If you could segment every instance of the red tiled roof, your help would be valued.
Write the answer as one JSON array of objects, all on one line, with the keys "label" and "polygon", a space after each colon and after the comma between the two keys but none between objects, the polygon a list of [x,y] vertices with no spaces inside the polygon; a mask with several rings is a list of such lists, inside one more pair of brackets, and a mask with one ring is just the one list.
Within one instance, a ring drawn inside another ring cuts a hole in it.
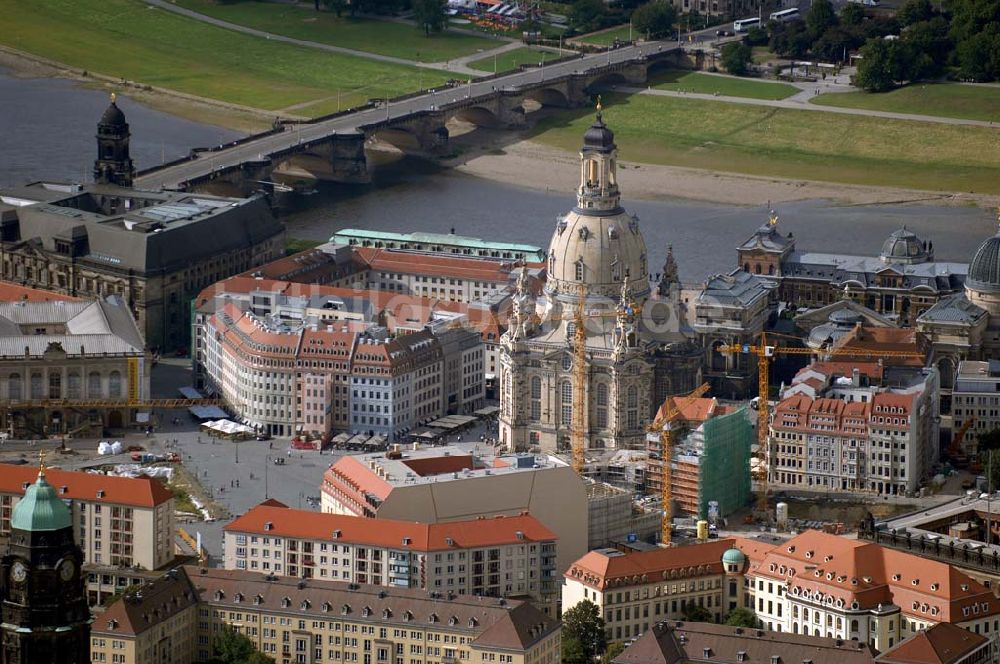
[{"label": "red tiled roof", "polygon": [[877,657],[876,662],[888,664],[953,664],[990,642],[987,637],[949,623],[939,623],[929,628],[920,631]]},{"label": "red tiled roof", "polygon": [[[518,516],[504,516],[431,524],[323,513],[272,506],[258,505],[226,526],[226,532],[254,533],[291,538],[332,541],[334,532],[340,530],[339,541],[391,548],[403,548],[416,551],[435,551],[462,548],[474,548],[526,542],[556,541],[557,536],[534,517],[526,514]],[[264,528],[267,523],[273,524],[270,530]]]},{"label": "red tiled roof", "polygon": [[[65,471],[47,467],[46,474],[48,482],[54,487],[61,498],[105,504],[116,504],[150,508],[164,503],[172,498],[173,494],[160,480],[146,477],[129,478],[74,471]],[[38,473],[38,469],[30,465],[18,466],[4,464],[0,466],[0,493],[23,495],[25,489],[24,485],[34,483]],[[102,497],[98,497],[98,491],[103,491]]]},{"label": "red tiled roof", "polygon": [[597,551],[591,551],[573,563],[564,576],[597,589],[620,585],[633,585],[652,582],[673,570],[693,568],[698,575],[723,573],[722,559],[723,553],[734,545],[734,539],[721,539],[700,544],[621,554],[617,552],[610,555]]},{"label": "red tiled roof", "polygon": [[[510,277],[511,271],[515,266],[514,261],[499,261],[428,254],[415,254],[407,252],[396,252],[386,249],[362,247],[356,247],[355,253],[369,268],[377,270],[410,274],[451,275],[468,280],[485,281],[506,283]],[[543,263],[527,263],[528,268],[543,268]]]},{"label": "red tiled roof", "polygon": [[23,286],[10,282],[0,280],[0,302],[24,301],[29,302],[60,301],[77,301],[81,299],[70,296],[34,288]]}]

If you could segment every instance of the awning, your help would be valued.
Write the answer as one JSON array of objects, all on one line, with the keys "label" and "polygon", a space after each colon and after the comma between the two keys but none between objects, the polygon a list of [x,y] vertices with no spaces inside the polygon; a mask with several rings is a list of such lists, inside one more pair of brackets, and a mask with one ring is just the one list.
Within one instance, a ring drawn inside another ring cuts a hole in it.
[{"label": "awning", "polygon": [[150,422],[151,413],[147,412],[137,412],[136,415],[136,422],[142,424],[146,424]]},{"label": "awning", "polygon": [[201,399],[205,397],[196,389],[190,386],[186,386],[178,388],[178,392],[186,399]]},{"label": "awning", "polygon": [[501,409],[497,406],[488,406],[475,411],[474,410],[474,414],[480,417],[488,417],[498,413]]},{"label": "awning", "polygon": [[227,413],[217,406],[192,406],[187,409],[196,419],[203,420],[222,420],[228,417]]}]

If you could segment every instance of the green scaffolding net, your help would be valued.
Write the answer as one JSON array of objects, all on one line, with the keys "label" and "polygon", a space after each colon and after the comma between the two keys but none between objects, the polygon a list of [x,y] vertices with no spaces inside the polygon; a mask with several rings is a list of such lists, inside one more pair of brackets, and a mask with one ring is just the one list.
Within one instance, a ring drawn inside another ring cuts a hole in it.
[{"label": "green scaffolding net", "polygon": [[700,429],[702,451],[699,462],[699,518],[708,518],[710,501],[717,501],[719,516],[726,516],[746,506],[751,496],[750,462],[751,448],[754,442],[754,432],[746,413],[746,407],[735,412],[711,418],[705,421]]}]

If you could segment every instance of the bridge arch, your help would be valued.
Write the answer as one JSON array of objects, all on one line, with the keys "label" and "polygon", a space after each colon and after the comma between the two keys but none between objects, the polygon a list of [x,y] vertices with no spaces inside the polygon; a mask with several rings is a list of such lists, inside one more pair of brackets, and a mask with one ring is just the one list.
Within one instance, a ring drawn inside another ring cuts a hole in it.
[{"label": "bridge arch", "polygon": [[503,125],[497,115],[491,110],[481,106],[473,106],[471,107],[458,109],[452,113],[449,119],[453,119],[480,127],[495,128]]},{"label": "bridge arch", "polygon": [[536,102],[540,106],[567,108],[572,105],[566,94],[562,91],[556,88],[550,87],[534,89],[525,92],[524,99]]},{"label": "bridge arch", "polygon": [[617,72],[608,72],[594,78],[586,87],[587,92],[592,93],[600,92],[624,84],[628,82],[624,74]]},{"label": "bridge arch", "polygon": [[376,142],[386,144],[404,153],[413,152],[420,152],[423,148],[419,137],[414,133],[403,128],[397,127],[384,127],[368,134],[367,138],[369,143]]}]

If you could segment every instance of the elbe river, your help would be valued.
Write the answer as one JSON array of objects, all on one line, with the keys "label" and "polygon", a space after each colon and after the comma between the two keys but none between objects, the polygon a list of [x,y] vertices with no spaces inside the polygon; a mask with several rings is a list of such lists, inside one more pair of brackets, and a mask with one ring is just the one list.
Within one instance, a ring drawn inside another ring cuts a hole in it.
[{"label": "elbe river", "polygon": [[[547,192],[496,183],[410,159],[377,169],[372,186],[322,185],[316,195],[302,197],[285,218],[291,237],[325,239],[340,228],[351,227],[402,232],[418,231],[445,232],[547,246],[558,216],[573,206],[573,192]],[[96,152],[95,125],[109,102],[107,94],[60,79],[19,79],[0,71],[0,188],[39,179],[89,181]],[[824,199],[781,204],[778,209],[781,232],[794,234],[798,250],[876,256],[886,236],[903,225],[933,243],[937,260],[968,262],[979,243],[997,230],[992,212],[974,207],[912,204],[845,206]],[[649,251],[651,271],[658,272],[668,244],[672,244],[682,280],[688,284],[736,267],[735,248],[768,218],[766,208],[711,204],[666,197],[661,200],[630,200],[627,173],[620,178],[625,208],[638,215]],[[223,143],[239,136],[238,132],[193,122],[151,109],[120,95],[118,102],[131,125],[131,154],[138,170],[185,155],[190,148]]]}]

